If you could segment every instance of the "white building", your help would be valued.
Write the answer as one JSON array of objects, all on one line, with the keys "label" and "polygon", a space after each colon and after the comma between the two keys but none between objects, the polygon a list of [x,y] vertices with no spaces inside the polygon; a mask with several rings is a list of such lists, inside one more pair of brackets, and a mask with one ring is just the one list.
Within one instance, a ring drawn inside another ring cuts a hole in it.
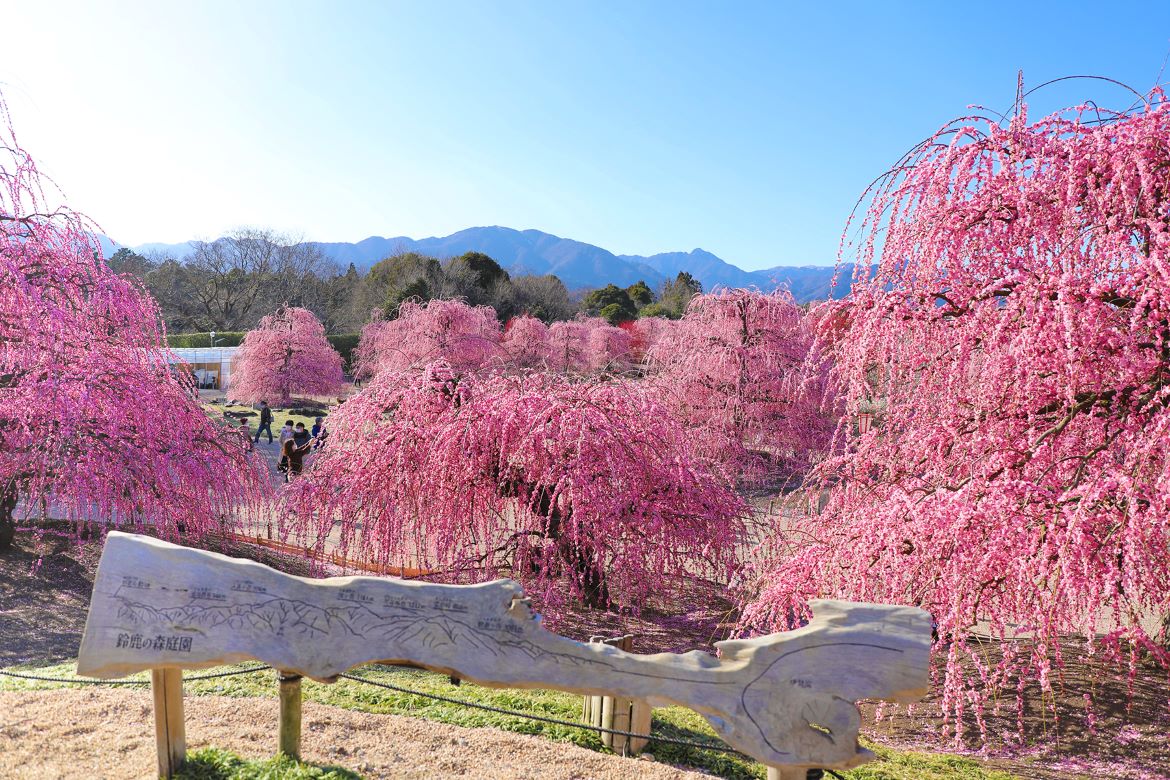
[{"label": "white building", "polygon": [[232,360],[240,347],[193,348],[173,348],[169,351],[173,354],[172,364],[179,363],[185,364],[193,373],[201,389],[215,389],[224,390],[229,386]]}]

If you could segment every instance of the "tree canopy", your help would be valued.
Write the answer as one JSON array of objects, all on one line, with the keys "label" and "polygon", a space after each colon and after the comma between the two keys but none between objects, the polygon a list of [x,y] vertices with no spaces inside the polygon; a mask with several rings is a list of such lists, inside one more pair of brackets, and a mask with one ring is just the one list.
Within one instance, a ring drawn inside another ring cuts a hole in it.
[{"label": "tree canopy", "polygon": [[321,322],[308,310],[296,307],[283,307],[261,320],[257,328],[247,333],[237,354],[229,389],[234,398],[251,402],[272,398],[286,405],[295,393],[314,396],[334,395],[342,390],[344,381],[341,355],[330,345]]},{"label": "tree canopy", "polygon": [[[1083,107],[1031,122],[1023,105],[1006,121],[967,117],[947,126],[916,148],[876,185],[862,222],[853,295],[818,314],[819,345],[848,408],[843,434],[862,413],[877,416],[873,427],[820,467],[813,478],[830,490],[824,511],[794,522],[744,619],[749,626],[774,626],[801,612],[806,598],[823,596],[920,605],[935,615],[943,664],[944,704],[956,729],[970,715],[982,731],[982,703],[1002,686],[1035,682],[1051,697],[1064,634],[1078,634],[1119,665],[1132,663],[1125,645],[1167,663],[1169,657],[1143,627],[1143,618],[1170,614],[1170,288],[1170,106],[1158,95],[1131,113]],[[1005,640],[1027,633],[989,663],[968,633],[981,620],[985,631]]]},{"label": "tree canopy", "polygon": [[654,302],[655,298],[654,293],[644,280],[640,280],[626,289],[626,293],[639,310],[644,306]]},{"label": "tree canopy", "polygon": [[585,296],[582,303],[583,310],[588,315],[601,317],[612,325],[632,320],[637,317],[637,310],[627,291],[611,283],[603,288],[592,291]]},{"label": "tree canopy", "polygon": [[664,282],[662,291],[659,297],[659,304],[662,308],[653,312],[653,316],[668,316],[676,319],[682,316],[691,300],[696,295],[702,293],[702,284],[688,272],[680,271],[674,280],[668,280]]}]

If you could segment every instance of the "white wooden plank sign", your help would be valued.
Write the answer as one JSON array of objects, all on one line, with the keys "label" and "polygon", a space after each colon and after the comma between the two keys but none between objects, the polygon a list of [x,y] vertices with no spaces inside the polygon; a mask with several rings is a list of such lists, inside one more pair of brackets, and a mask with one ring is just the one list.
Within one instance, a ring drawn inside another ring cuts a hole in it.
[{"label": "white wooden plank sign", "polygon": [[814,619],[801,629],[757,638],[717,643],[718,657],[703,653],[638,655],[605,645],[579,643],[543,629],[515,581],[503,580],[465,587],[371,577],[301,578],[281,573],[259,563],[182,547],[144,536],[110,532],[100,563],[78,662],[78,674],[107,678],[158,668],[196,669],[256,659],[284,671],[326,681],[365,662],[407,662],[492,687],[550,688],[585,694],[609,694],[685,706],[702,713],[726,742],[769,765],[849,768],[871,758],[857,743],[860,716],[854,702],[862,698],[914,701],[927,693],[931,622],[928,613],[915,608],[830,601],[813,601]]}]

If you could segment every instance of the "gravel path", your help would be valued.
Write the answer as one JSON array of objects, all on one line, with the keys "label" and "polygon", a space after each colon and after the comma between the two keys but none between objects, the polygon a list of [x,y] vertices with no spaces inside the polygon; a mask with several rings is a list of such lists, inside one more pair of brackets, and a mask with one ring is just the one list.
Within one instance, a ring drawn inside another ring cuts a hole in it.
[{"label": "gravel path", "polygon": [[[698,780],[709,776],[692,771],[683,771],[647,760],[625,759],[566,744],[489,728],[472,729],[401,716],[360,713],[309,702],[303,705],[302,759],[315,763],[342,766],[370,778],[530,778],[544,780],[583,780],[587,778],[646,778],[650,780]],[[153,778],[157,768],[150,692],[109,689],[68,690],[0,692],[0,777],[26,780]],[[270,757],[275,748],[278,708],[277,700],[199,696],[185,699],[188,750],[214,745],[248,758]]]}]

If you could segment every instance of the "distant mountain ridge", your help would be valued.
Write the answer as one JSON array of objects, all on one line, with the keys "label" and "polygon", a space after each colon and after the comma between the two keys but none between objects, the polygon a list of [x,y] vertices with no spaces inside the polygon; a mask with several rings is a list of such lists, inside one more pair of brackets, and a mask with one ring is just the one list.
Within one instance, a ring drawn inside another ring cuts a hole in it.
[{"label": "distant mountain ridge", "polygon": [[[842,268],[837,289],[830,287],[838,269],[821,266],[780,266],[758,271],[746,271],[702,249],[655,254],[651,256],[617,255],[600,247],[538,231],[491,226],[468,228],[444,237],[430,237],[416,240],[408,237],[370,237],[358,242],[310,242],[330,258],[345,266],[351,262],[362,271],[392,254],[410,251],[442,258],[477,250],[493,257],[511,274],[556,274],[570,289],[595,288],[611,283],[625,287],[641,279],[654,288],[684,270],[700,281],[707,292],[717,287],[754,287],[768,292],[785,285],[800,303],[829,297],[840,298],[849,293],[851,268]],[[132,248],[139,253],[162,252],[180,258],[190,253],[190,242],[178,244],[147,243]]]}]

